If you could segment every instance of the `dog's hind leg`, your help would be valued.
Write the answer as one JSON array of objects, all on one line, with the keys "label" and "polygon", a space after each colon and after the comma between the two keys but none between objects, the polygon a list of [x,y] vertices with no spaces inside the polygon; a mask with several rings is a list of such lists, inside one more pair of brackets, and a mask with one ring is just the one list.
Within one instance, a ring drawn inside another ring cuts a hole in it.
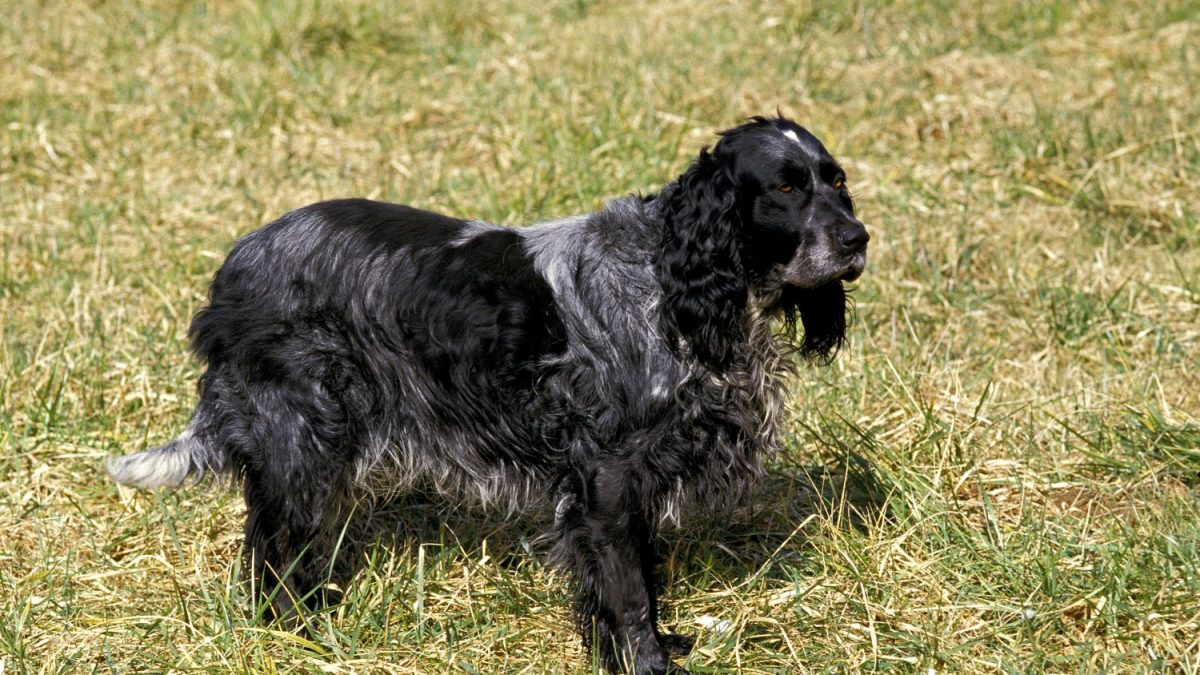
[{"label": "dog's hind leg", "polygon": [[255,584],[260,598],[271,598],[273,617],[292,618],[301,615],[303,609],[316,609],[326,600],[324,591],[338,538],[348,514],[350,454],[354,445],[334,409],[314,400],[311,391],[299,397],[293,389],[280,388],[273,391],[258,391],[252,399],[256,409],[248,417],[247,436],[233,453],[243,475],[243,491],[246,507],[245,544],[251,581]]},{"label": "dog's hind leg", "polygon": [[[274,467],[246,472],[244,494],[247,512],[245,543],[251,580],[260,599],[270,599],[272,617],[290,620],[302,616],[304,609],[317,609],[325,600],[323,587],[329,570],[337,528],[337,510],[332,507],[332,487],[314,485],[311,477],[291,470],[282,474]],[[300,482],[290,489],[285,483]]]}]

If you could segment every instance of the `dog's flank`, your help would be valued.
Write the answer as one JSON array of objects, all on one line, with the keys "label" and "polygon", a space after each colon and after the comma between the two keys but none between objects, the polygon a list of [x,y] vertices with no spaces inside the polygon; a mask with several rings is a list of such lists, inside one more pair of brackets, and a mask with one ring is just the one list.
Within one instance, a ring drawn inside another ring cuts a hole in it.
[{"label": "dog's flank", "polygon": [[163,447],[108,462],[112,478],[128,485],[177,487],[210,473],[240,478],[247,509],[246,542],[252,577],[282,615],[294,615],[317,600],[297,601],[322,583],[342,525],[354,507],[422,486],[507,511],[538,509],[552,516],[553,559],[572,573],[580,634],[609,669],[663,674],[690,641],[658,630],[655,544],[660,524],[677,521],[689,501],[720,509],[755,481],[763,453],[774,449],[795,336],[801,356],[820,363],[833,357],[845,337],[847,298],[842,282],[862,274],[868,236],[854,214],[841,169],[815,138],[789,120],[756,118],[730,131],[656,196],[619,198],[598,212],[520,229],[467,221],[396,205],[359,200],[328,201],[299,209],[239,240],[213,280],[208,305],[195,316],[189,334],[194,352],[207,364],[189,431]]}]

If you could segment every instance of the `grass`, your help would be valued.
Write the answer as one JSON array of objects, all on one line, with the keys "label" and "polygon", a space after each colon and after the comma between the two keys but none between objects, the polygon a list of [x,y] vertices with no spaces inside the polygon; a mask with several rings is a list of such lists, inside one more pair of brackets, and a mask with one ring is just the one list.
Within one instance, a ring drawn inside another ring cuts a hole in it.
[{"label": "grass", "polygon": [[1200,672],[1200,9],[1196,0],[1010,3],[903,0],[894,3],[498,2],[96,2],[15,0],[0,12],[0,673],[119,672],[588,672],[568,623],[565,583],[528,551],[533,525],[502,522],[416,499],[403,502],[338,605],[304,638],[255,622],[239,574],[240,497],[222,488],[153,494],[118,491],[100,472],[101,457],[171,438],[189,415],[198,368],[186,355],[185,328],[231,241],[291,208],[322,198],[357,194],[511,224],[592,210],[614,195],[652,190],[679,173],[715,130],[778,107],[808,125],[842,160],[874,240],[849,347],[832,367],[807,369],[797,381],[787,444],[758,500],[736,519],[668,534],[664,542],[671,603],[664,623],[701,636],[687,667],[696,672]]}]

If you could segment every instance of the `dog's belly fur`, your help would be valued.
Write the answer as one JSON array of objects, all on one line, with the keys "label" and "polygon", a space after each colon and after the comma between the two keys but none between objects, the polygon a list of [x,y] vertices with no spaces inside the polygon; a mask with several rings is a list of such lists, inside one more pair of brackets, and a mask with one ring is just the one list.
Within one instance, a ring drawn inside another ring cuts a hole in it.
[{"label": "dog's belly fur", "polygon": [[410,428],[403,432],[368,442],[354,467],[350,496],[356,498],[386,499],[415,491],[434,491],[461,503],[510,514],[545,508],[551,501],[551,494],[556,476],[566,467],[562,454],[548,449],[538,465],[520,465],[495,457],[495,448],[467,434],[447,429],[440,431],[436,429],[423,432]]}]

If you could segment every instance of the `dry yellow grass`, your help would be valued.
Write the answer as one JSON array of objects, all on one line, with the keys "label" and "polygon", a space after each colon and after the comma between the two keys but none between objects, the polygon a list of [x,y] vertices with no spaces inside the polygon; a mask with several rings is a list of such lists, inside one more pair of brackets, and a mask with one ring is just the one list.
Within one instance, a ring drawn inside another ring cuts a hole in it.
[{"label": "dry yellow grass", "polygon": [[671,599],[666,623],[701,634],[693,672],[1200,672],[1200,94],[1200,6],[1194,1],[1001,3],[906,0],[897,3],[497,2],[93,2],[15,0],[0,10],[0,646],[2,672],[240,671],[541,673],[586,670],[567,619],[565,586],[525,547],[532,530],[415,499],[394,508],[396,522],[336,607],[306,640],[253,621],[238,576],[240,497],[220,488],[159,495],[120,492],[101,475],[100,458],[173,436],[189,413],[197,367],[187,357],[183,333],[233,238],[300,204],[356,194],[512,224],[594,209],[611,196],[654,189],[678,173],[715,130],[778,107],[810,127],[844,162],[873,241],[850,347],[832,368],[806,370],[797,382],[789,449],[759,499],[738,521],[669,534],[664,544]]}]

